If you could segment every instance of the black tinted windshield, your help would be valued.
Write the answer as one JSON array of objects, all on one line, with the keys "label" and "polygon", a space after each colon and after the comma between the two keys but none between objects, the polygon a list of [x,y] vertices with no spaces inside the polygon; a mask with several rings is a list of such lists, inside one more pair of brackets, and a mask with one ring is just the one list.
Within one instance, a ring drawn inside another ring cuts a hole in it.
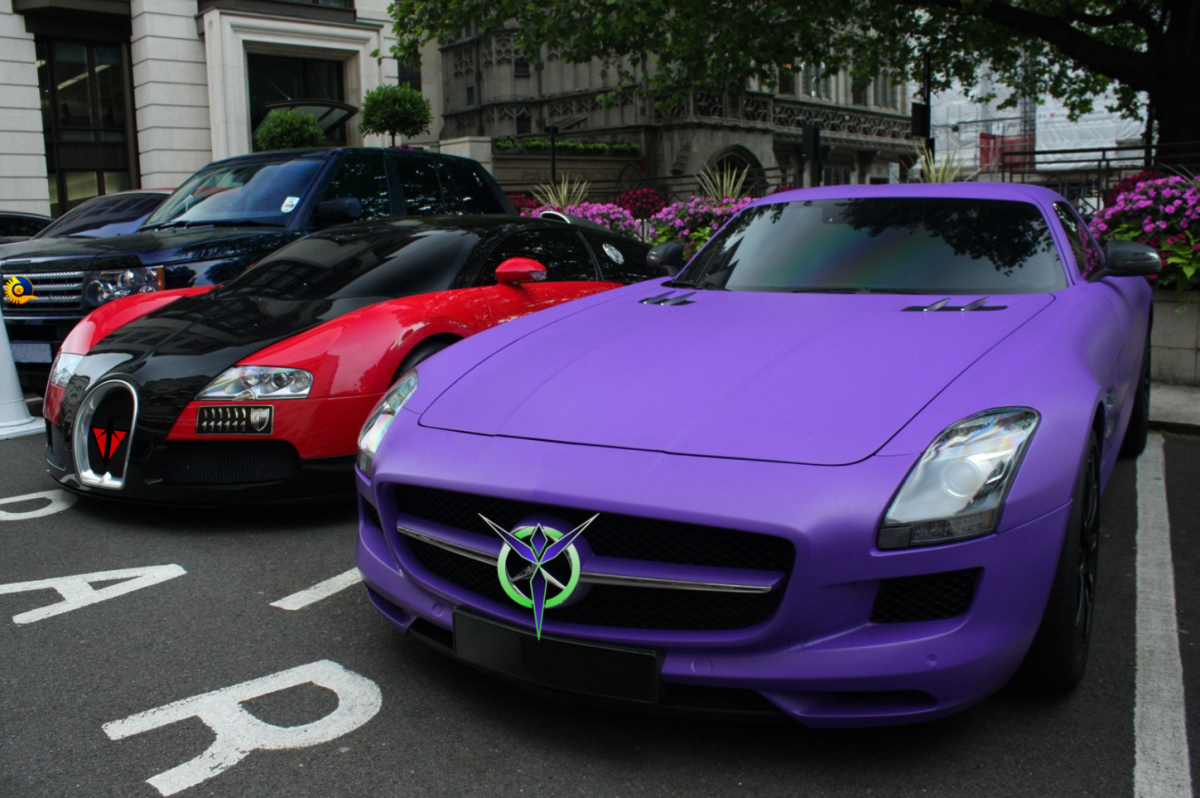
[{"label": "black tinted windshield", "polygon": [[287,300],[343,299],[378,297],[391,299],[452,288],[476,236],[460,230],[438,231],[419,229],[407,236],[380,236],[367,229],[348,229],[305,238],[280,250],[237,277],[219,291],[219,297],[250,296]]},{"label": "black tinted windshield", "polygon": [[1048,292],[1066,287],[1065,276],[1048,226],[1037,206],[1016,201],[900,197],[796,202],[749,207],[729,223],[692,261],[677,282],[731,290],[764,291],[860,291],[955,294]]},{"label": "black tinted windshield", "polygon": [[39,233],[36,238],[75,236],[104,237],[128,234],[136,231],[138,224],[163,203],[168,195],[155,193],[131,193],[102,196],[85,202],[65,214]]},{"label": "black tinted windshield", "polygon": [[203,170],[190,178],[161,206],[147,222],[148,227],[166,224],[197,224],[244,221],[286,227],[291,214],[303,199],[324,163],[323,159],[299,158],[284,162],[254,161],[221,165]]}]

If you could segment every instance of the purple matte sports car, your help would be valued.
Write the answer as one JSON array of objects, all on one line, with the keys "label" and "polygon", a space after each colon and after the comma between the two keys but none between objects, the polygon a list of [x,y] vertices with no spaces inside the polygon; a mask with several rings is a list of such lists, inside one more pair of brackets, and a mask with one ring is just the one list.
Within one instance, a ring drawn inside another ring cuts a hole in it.
[{"label": "purple matte sports car", "polygon": [[946,185],[840,186],[778,194],[753,203],[722,229],[679,274],[567,303],[471,337],[404,374],[367,420],[357,461],[362,525],[356,559],[377,608],[397,626],[481,670],[549,695],[675,710],[785,714],[812,726],[881,725],[935,718],[979,702],[1021,671],[1033,683],[1062,692],[1080,680],[1087,662],[1096,588],[1100,495],[1117,457],[1141,451],[1148,427],[1150,286],[1159,258],[1150,248],[1121,241],[1100,249],[1073,208],[1059,195],[1031,186],[971,183]]}]

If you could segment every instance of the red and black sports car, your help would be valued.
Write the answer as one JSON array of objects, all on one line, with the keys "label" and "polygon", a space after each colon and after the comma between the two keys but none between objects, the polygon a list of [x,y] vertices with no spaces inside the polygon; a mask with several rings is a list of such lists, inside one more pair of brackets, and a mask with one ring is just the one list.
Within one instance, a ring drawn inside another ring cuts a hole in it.
[{"label": "red and black sports car", "polygon": [[170,503],[215,503],[308,499],[350,494],[357,435],[368,413],[394,381],[417,363],[461,338],[536,310],[664,273],[646,265],[647,245],[603,230],[511,216],[466,216],[367,222],[324,230],[278,250],[224,286],[137,294],[99,307],[74,328],[53,365],[44,404],[48,435],[47,456],[53,478],[72,491],[111,498]]}]

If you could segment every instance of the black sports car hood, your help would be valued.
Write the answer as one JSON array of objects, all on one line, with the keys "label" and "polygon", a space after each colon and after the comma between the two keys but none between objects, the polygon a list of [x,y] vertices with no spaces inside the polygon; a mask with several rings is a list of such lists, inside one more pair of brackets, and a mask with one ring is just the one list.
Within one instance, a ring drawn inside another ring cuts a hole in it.
[{"label": "black sports car hood", "polygon": [[184,298],[123,326],[100,341],[79,363],[65,393],[59,422],[68,430],[79,404],[90,386],[106,376],[122,375],[138,386],[139,409],[134,459],[145,459],[153,445],[165,437],[183,408],[220,373],[258,350],[378,300],[372,299],[289,301],[249,297],[200,296]]}]

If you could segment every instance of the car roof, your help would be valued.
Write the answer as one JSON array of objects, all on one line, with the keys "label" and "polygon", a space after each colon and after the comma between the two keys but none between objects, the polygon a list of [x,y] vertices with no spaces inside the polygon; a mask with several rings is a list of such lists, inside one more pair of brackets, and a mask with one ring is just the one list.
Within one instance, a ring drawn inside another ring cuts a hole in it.
[{"label": "car roof", "polygon": [[23,218],[41,220],[52,220],[52,217],[36,213],[16,211],[0,211],[0,217],[7,218]]},{"label": "car roof", "polygon": [[[388,218],[353,223],[330,228],[311,234],[315,237],[332,236],[351,231],[372,231],[381,239],[391,236],[408,237],[418,230],[434,230],[471,232],[486,238],[523,228],[570,230],[586,230],[557,220],[502,214],[470,214],[466,215],[446,215]],[[587,232],[619,238],[626,238],[607,230],[586,228]]]},{"label": "car roof", "polygon": [[354,147],[315,148],[288,150],[278,150],[245,154],[211,162],[201,170],[228,164],[263,162],[285,162],[302,158],[311,158],[321,160],[329,159],[344,151],[409,153],[427,155],[439,158],[475,162],[470,159],[409,146],[381,147],[352,146]]},{"label": "car roof", "polygon": [[901,183],[881,185],[855,184],[799,189],[766,196],[757,200],[752,204],[767,204],[781,202],[838,199],[881,198],[937,198],[1006,200],[1049,204],[1066,200],[1058,193],[1042,187],[1027,184],[975,181],[948,183]]}]

